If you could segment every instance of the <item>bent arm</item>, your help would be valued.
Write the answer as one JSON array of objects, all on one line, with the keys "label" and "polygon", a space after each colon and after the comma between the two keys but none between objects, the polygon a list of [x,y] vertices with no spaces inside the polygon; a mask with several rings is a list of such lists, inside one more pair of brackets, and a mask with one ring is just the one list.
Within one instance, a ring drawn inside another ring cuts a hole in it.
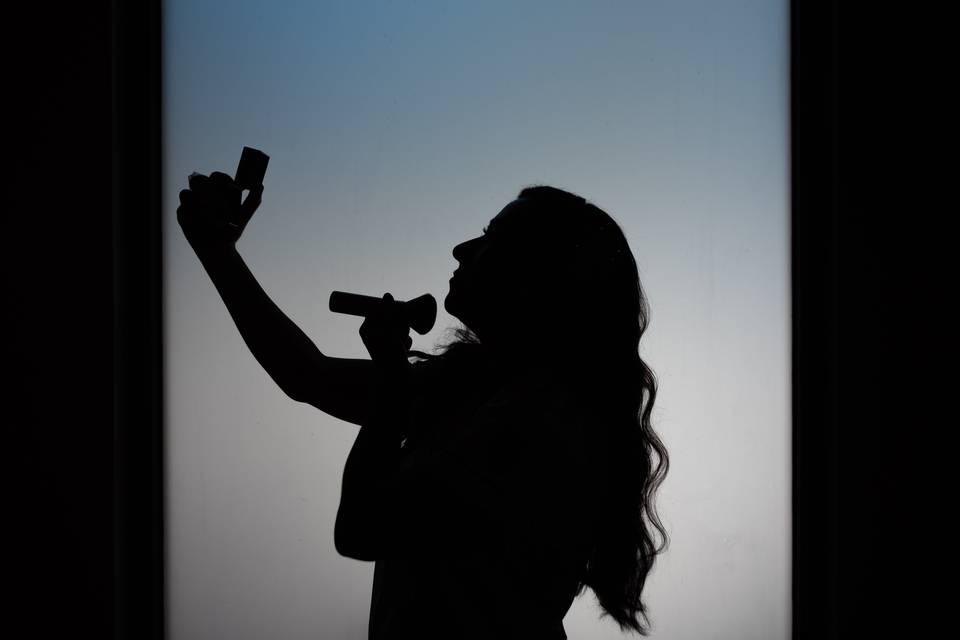
[{"label": "bent arm", "polygon": [[395,487],[403,450],[401,446],[402,440],[410,433],[411,421],[410,391],[413,384],[413,370],[410,366],[385,367],[380,364],[375,370],[375,380],[367,422],[359,430],[344,467],[341,489],[341,497],[335,522],[334,539],[335,549],[343,556],[359,560],[374,561],[381,555],[396,518],[391,516],[397,506],[392,491]]},{"label": "bent arm", "polygon": [[234,247],[226,250],[200,255],[201,262],[224,302],[244,341],[257,361],[284,392],[292,399],[308,403],[337,418],[359,425],[369,422],[378,375],[371,359],[327,358],[312,342],[277,306],[264,291]]},{"label": "bent arm", "polygon": [[392,506],[389,496],[389,489],[395,481],[401,454],[400,440],[389,431],[362,427],[359,431],[346,461],[342,477],[341,498],[336,517],[334,533],[334,545],[339,555],[363,561],[375,561],[382,552],[383,536],[387,533],[392,519],[387,516]]}]

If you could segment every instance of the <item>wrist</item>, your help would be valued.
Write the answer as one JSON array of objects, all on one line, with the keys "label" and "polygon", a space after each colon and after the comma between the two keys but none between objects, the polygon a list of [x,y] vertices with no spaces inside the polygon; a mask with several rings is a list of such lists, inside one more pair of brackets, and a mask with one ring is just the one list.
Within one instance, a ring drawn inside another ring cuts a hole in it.
[{"label": "wrist", "polygon": [[205,266],[210,265],[217,265],[229,262],[239,257],[235,244],[210,245],[194,247],[196,255]]}]

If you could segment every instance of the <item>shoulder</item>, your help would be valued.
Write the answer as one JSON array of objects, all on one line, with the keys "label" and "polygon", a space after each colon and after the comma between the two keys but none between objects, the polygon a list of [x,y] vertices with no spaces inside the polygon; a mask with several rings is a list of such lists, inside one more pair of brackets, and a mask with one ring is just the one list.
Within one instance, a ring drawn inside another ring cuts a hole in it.
[{"label": "shoulder", "polygon": [[467,343],[463,344],[458,343],[450,346],[446,352],[417,360],[411,364],[412,378],[424,383],[440,383],[450,381],[460,377],[468,377],[483,368],[485,357],[482,349],[477,345]]},{"label": "shoulder", "polygon": [[529,417],[533,419],[535,424],[548,428],[553,432],[561,431],[572,436],[582,436],[591,421],[591,407],[582,398],[575,386],[556,371],[544,368],[526,371],[516,384],[516,395],[524,406]]},{"label": "shoulder", "polygon": [[417,428],[426,435],[440,430],[445,431],[473,410],[486,399],[490,381],[484,376],[484,361],[482,353],[468,345],[462,348],[452,349],[443,354],[411,363],[408,387],[413,421],[418,423]]},{"label": "shoulder", "polygon": [[586,490],[593,480],[602,477],[604,468],[608,465],[610,456],[607,434],[610,426],[596,406],[592,404],[569,382],[556,375],[546,375],[530,383],[527,430],[544,464],[553,471],[553,477],[561,481],[567,491],[574,491],[574,485]]}]

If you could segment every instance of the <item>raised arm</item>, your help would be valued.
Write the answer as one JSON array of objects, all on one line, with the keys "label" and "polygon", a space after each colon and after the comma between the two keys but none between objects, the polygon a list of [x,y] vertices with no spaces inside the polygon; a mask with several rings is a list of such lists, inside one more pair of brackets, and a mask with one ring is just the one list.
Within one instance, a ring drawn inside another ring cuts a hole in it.
[{"label": "raised arm", "polygon": [[324,355],[294,322],[289,319],[266,294],[235,249],[204,258],[202,262],[225,304],[243,339],[254,357],[281,389],[293,400],[308,403],[337,418],[359,425],[368,423],[377,376],[373,363],[370,359],[337,358]]},{"label": "raised arm", "polygon": [[236,243],[250,218],[259,205],[262,189],[251,193],[241,205],[239,189],[227,174],[215,173],[208,177],[194,175],[189,188],[180,192],[181,206],[177,209],[178,222],[224,302],[241,335],[254,357],[284,392],[294,400],[308,403],[337,418],[360,425],[370,422],[373,401],[382,377],[370,359],[336,358],[325,356],[313,343],[272,301],[254,277],[236,249]]}]

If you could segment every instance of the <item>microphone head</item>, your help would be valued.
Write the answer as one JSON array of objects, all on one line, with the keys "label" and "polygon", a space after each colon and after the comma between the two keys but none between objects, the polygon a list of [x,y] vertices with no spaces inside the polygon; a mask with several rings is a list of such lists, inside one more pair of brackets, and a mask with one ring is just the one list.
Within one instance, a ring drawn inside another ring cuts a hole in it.
[{"label": "microphone head", "polygon": [[406,319],[410,327],[418,333],[422,335],[428,333],[432,328],[435,322],[437,313],[437,304],[436,299],[429,293],[417,297],[405,302],[403,306]]}]

